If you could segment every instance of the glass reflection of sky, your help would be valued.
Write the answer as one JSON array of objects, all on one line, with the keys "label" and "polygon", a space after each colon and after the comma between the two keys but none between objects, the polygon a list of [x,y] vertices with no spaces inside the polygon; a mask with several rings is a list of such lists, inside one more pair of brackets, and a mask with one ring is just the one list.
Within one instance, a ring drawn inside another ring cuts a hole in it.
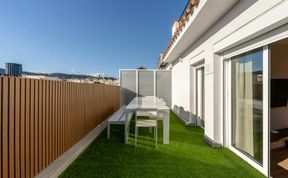
[{"label": "glass reflection of sky", "polygon": [[[245,63],[252,62],[253,68],[252,67],[253,72],[255,72],[262,71],[263,69],[263,53],[262,48],[261,50],[255,51],[241,55],[242,56],[238,56],[231,62],[240,63]],[[244,72],[250,72],[252,71],[248,71],[247,67]]]}]

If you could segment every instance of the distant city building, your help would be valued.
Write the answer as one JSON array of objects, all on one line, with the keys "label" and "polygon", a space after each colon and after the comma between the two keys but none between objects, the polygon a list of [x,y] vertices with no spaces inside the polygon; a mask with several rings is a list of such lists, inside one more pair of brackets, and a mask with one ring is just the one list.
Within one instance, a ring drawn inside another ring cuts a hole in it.
[{"label": "distant city building", "polygon": [[38,75],[22,75],[22,77],[27,78],[33,79],[48,80],[59,81],[61,80],[57,77],[53,77]]},{"label": "distant city building", "polygon": [[22,76],[22,66],[21,64],[11,63],[6,63],[5,66],[5,73],[7,76],[20,77]]},{"label": "distant city building", "polygon": [[5,69],[0,68],[0,76],[5,74]]},{"label": "distant city building", "polygon": [[140,70],[145,70],[146,68],[142,66],[141,65],[140,67],[136,69]]},{"label": "distant city building", "polygon": [[68,82],[80,83],[84,83],[84,80],[80,79],[67,79]]},{"label": "distant city building", "polygon": [[104,73],[93,73],[95,74],[91,74],[91,76],[98,78],[105,78],[107,75]]},{"label": "distant city building", "polygon": [[88,79],[67,79],[67,82],[81,83],[92,84],[100,84],[115,85],[119,85],[119,81],[118,80],[106,79],[90,79],[86,78]]}]

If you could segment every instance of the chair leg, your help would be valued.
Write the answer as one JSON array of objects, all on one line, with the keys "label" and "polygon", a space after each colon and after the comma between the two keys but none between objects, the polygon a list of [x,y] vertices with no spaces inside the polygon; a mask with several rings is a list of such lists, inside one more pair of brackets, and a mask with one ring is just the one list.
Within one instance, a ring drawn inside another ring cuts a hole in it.
[{"label": "chair leg", "polygon": [[110,124],[108,124],[107,129],[107,138],[110,139]]},{"label": "chair leg", "polygon": [[152,133],[152,129],[153,128],[149,127],[149,133]]},{"label": "chair leg", "polygon": [[127,129],[128,137],[129,139],[130,131],[130,121],[128,121],[128,125]]},{"label": "chair leg", "polygon": [[138,133],[138,128],[135,124],[135,149],[137,147],[137,143]]},{"label": "chair leg", "polygon": [[155,140],[156,144],[155,142],[156,148],[157,149],[158,144],[157,146],[158,142],[158,127],[156,125],[155,130]]},{"label": "chair leg", "polygon": [[154,126],[154,139],[156,139],[156,130]]}]

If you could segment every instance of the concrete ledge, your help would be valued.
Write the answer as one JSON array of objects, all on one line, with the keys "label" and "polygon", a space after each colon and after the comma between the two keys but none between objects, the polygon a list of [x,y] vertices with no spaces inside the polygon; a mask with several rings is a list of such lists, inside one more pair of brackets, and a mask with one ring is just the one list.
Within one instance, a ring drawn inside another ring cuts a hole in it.
[{"label": "concrete ledge", "polygon": [[177,115],[179,119],[184,125],[189,126],[196,126],[196,124],[192,122],[190,122],[183,118],[183,116],[182,116],[173,109],[171,109],[171,113],[172,112],[176,115]]},{"label": "concrete ledge", "polygon": [[101,133],[107,126],[107,120],[105,120],[94,129],[90,132],[77,143],[71,148],[57,159],[51,164],[37,175],[36,178],[51,177],[55,178],[61,175],[76,158],[93,142]]},{"label": "concrete ledge", "polygon": [[205,135],[204,134],[204,139],[211,147],[216,148],[223,148],[223,145],[215,142],[207,136]]},{"label": "concrete ledge", "polygon": [[[189,122],[183,118],[180,114],[175,111],[176,110],[171,109],[171,112],[173,112],[185,126],[196,126],[196,123],[190,122]],[[215,142],[211,139],[208,136],[204,135],[204,139],[207,143],[208,144],[212,147],[215,148],[223,148],[223,145]]]}]

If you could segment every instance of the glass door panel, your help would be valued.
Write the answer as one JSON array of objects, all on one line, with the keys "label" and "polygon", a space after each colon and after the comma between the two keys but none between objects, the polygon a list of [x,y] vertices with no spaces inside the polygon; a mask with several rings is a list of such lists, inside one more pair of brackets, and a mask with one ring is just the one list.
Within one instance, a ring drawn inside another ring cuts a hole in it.
[{"label": "glass door panel", "polygon": [[231,62],[232,104],[232,146],[241,152],[250,157],[259,163],[263,165],[263,49],[258,49],[232,58]]}]

